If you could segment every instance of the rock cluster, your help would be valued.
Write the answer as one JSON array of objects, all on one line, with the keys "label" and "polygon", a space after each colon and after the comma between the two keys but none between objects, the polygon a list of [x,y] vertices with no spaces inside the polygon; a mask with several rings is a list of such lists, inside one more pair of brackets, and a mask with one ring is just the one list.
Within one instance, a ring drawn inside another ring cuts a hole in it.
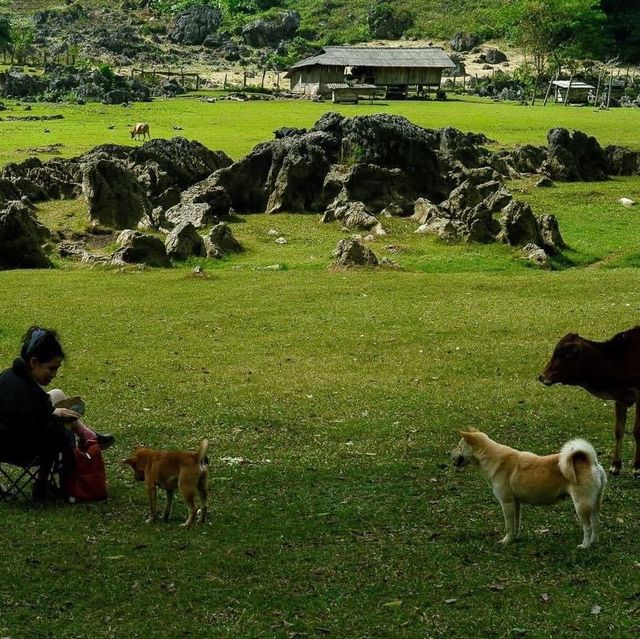
[{"label": "rock cluster", "polygon": [[[46,199],[85,197],[89,209],[88,228],[94,231],[134,229],[123,236],[115,260],[143,259],[148,264],[167,264],[169,259],[184,259],[190,255],[216,257],[241,248],[222,219],[234,211],[246,213],[318,212],[323,223],[337,222],[347,229],[362,229],[373,236],[385,234],[384,221],[389,216],[412,217],[418,233],[433,234],[445,241],[502,242],[518,247],[532,245],[549,256],[565,247],[554,215],[535,216],[527,204],[517,201],[504,185],[504,178],[535,172],[541,176],[540,185],[553,185],[550,179],[604,180],[610,172],[625,174],[639,171],[639,153],[618,147],[601,148],[595,139],[576,131],[551,129],[547,147],[522,146],[509,151],[490,152],[486,137],[449,128],[435,130],[423,129],[401,117],[382,114],[349,118],[328,112],[310,129],[279,129],[274,139],[258,145],[237,163],[221,152],[213,152],[197,142],[178,137],[169,140],[155,139],[137,147],[104,144],[75,159],[43,162],[33,158],[19,164],[9,164],[0,171],[0,254],[16,255],[3,245],[13,234],[29,239],[24,259],[6,258],[2,269],[27,263],[46,267],[48,260],[40,248],[44,237],[29,205]],[[85,259],[84,248],[66,243],[60,250]],[[212,227],[208,235],[200,235],[204,227]]]}]

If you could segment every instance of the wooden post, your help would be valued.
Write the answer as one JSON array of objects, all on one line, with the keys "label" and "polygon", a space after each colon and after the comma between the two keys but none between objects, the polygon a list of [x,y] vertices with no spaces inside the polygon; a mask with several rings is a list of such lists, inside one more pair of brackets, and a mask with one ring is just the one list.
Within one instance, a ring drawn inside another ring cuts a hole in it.
[{"label": "wooden post", "polygon": [[573,75],[572,73],[569,80],[569,84],[565,95],[564,102],[563,106],[566,107],[567,106],[569,102],[570,92],[572,85],[573,79]]},{"label": "wooden post", "polygon": [[243,90],[246,89],[246,85],[247,75],[246,70],[243,70]]},{"label": "wooden post", "polygon": [[[543,106],[546,106],[547,101],[551,90],[553,79],[553,77],[549,82],[546,92],[543,104]],[[558,77],[558,76],[556,73],[556,81]]]},{"label": "wooden post", "polygon": [[200,81],[199,74],[196,74],[196,91],[199,90],[200,85]]},{"label": "wooden post", "polygon": [[185,69],[181,68],[181,85],[184,86],[184,70]]},{"label": "wooden post", "polygon": [[600,93],[600,88],[602,79],[604,76],[604,68],[599,71],[594,104],[595,108],[598,108],[598,100]]},{"label": "wooden post", "polygon": [[276,89],[278,93],[280,90],[280,73],[278,70],[277,75],[277,80]]},{"label": "wooden post", "polygon": [[538,76],[536,76],[533,87],[531,103],[531,106],[534,106],[535,102],[536,93],[538,82]]},{"label": "wooden post", "polygon": [[265,77],[266,75],[267,70],[265,67],[262,72],[261,83],[261,90],[265,89],[264,88]]},{"label": "wooden post", "polygon": [[608,89],[607,100],[606,109],[609,110],[610,104],[611,94],[612,88],[613,74],[610,74],[609,81],[609,85]]},{"label": "wooden post", "polygon": [[226,90],[227,80],[227,74],[225,73],[224,77],[223,86],[223,90]]}]

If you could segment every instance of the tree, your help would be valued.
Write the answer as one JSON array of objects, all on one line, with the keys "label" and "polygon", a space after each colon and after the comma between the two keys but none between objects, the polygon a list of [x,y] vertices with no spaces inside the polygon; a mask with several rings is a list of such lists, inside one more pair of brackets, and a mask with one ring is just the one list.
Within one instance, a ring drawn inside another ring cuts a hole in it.
[{"label": "tree", "polygon": [[18,64],[25,64],[27,55],[32,51],[34,36],[33,28],[29,24],[17,22],[12,24],[10,30],[11,44],[10,49]]},{"label": "tree", "polygon": [[602,11],[607,15],[609,29],[612,36],[623,59],[630,62],[637,63],[640,56],[640,13],[635,3],[628,0],[601,0]]},{"label": "tree", "polygon": [[0,16],[0,50],[4,55],[9,48],[11,40],[11,25],[8,17],[4,16]]},{"label": "tree", "polygon": [[412,26],[414,21],[413,15],[407,11],[395,8],[392,0],[375,0],[369,5],[367,13],[367,19],[370,35],[375,38],[396,39],[400,38],[408,28]]},{"label": "tree", "polygon": [[529,56],[538,76],[543,74],[551,57],[557,69],[565,58],[592,57],[600,57],[604,54],[609,43],[606,24],[606,16],[592,0],[524,0],[510,7],[513,28],[511,34],[516,43],[523,48],[525,56]]}]

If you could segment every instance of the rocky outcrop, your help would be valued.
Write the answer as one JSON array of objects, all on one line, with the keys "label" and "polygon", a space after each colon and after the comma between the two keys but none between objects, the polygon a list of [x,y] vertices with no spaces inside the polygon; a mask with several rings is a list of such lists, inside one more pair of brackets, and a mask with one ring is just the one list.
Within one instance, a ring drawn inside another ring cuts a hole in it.
[{"label": "rocky outcrop", "polygon": [[129,158],[130,163],[144,165],[150,161],[169,178],[163,186],[172,183],[184,189],[204,179],[218,169],[232,164],[232,160],[222,151],[213,151],[196,141],[190,141],[182,137],[176,137],[168,139],[157,138],[149,141],[133,151]]},{"label": "rocky outcrop", "polygon": [[604,151],[607,161],[608,169],[608,173],[612,175],[636,175],[640,174],[640,152],[620,146],[612,145],[605,147]]},{"label": "rocky outcrop", "polygon": [[243,26],[242,29],[242,35],[245,41],[249,46],[261,48],[262,47],[276,47],[283,39],[289,39],[294,36],[300,25],[300,14],[296,11],[289,10],[287,11],[279,11],[268,18],[261,18]]},{"label": "rocky outcrop", "polygon": [[379,212],[392,203],[402,207],[410,214],[414,202],[419,196],[439,201],[448,195],[449,188],[435,152],[432,148],[433,136],[427,131],[398,116],[378,115],[347,118],[334,113],[327,113],[307,133],[293,134],[258,145],[244,158],[212,176],[211,183],[223,187],[230,197],[233,208],[238,212],[322,211],[339,196],[343,200],[362,201],[372,212]]},{"label": "rocky outcrop", "polygon": [[0,96],[10,98],[21,98],[35,96],[42,94],[46,87],[46,82],[43,80],[25,73],[14,68],[12,68],[7,71],[0,74]]},{"label": "rocky outcrop", "polygon": [[98,156],[83,166],[83,173],[82,192],[87,201],[89,213],[90,223],[94,225],[106,226],[117,229],[123,229],[135,227],[150,214],[153,208],[144,188],[131,171],[120,161]]},{"label": "rocky outcrop", "polygon": [[11,181],[16,189],[23,195],[27,196],[32,202],[54,199],[74,199],[81,194],[81,185],[77,172],[77,167],[68,161],[56,160],[51,160],[45,163],[34,157],[19,163],[11,163],[6,165],[1,172],[2,177]]},{"label": "rocky outcrop", "polygon": [[479,44],[480,40],[478,36],[469,33],[459,32],[449,41],[449,43],[452,49],[457,52],[469,51]]},{"label": "rocky outcrop", "polygon": [[189,7],[177,16],[173,29],[169,32],[169,36],[172,41],[187,45],[199,45],[203,43],[207,37],[217,31],[222,21],[222,13],[220,8],[202,4]]},{"label": "rocky outcrop", "polygon": [[41,246],[49,236],[48,230],[38,222],[31,208],[22,202],[18,201],[11,201],[0,210],[0,270],[23,268],[50,268],[51,264]]},{"label": "rocky outcrop", "polygon": [[514,200],[504,209],[504,215],[500,221],[501,229],[497,239],[511,245],[522,246],[528,244],[541,245],[541,238],[537,220],[528,204]]},{"label": "rocky outcrop", "polygon": [[599,181],[607,179],[608,163],[604,152],[595,138],[578,131],[572,131],[562,128],[550,129],[547,138],[548,142],[547,159],[541,170],[552,179],[568,181]]}]

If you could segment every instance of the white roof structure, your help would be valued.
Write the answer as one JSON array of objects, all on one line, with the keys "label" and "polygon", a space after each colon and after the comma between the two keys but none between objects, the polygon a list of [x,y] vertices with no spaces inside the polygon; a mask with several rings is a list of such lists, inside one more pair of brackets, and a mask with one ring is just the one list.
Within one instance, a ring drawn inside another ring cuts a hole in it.
[{"label": "white roof structure", "polygon": [[567,89],[571,86],[571,89],[594,89],[595,87],[589,84],[580,81],[558,80],[552,81],[552,85],[556,86],[560,88]]}]

